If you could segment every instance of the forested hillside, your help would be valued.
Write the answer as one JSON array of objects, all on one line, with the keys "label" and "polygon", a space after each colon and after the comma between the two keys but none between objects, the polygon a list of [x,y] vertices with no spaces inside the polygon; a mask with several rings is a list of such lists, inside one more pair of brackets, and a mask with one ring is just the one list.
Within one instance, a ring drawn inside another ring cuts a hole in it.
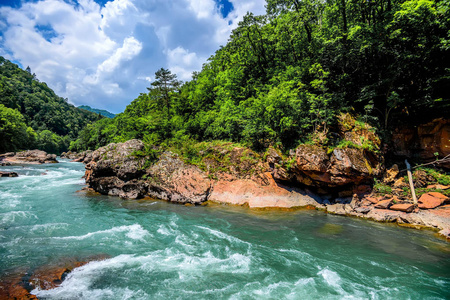
[{"label": "forested hillside", "polygon": [[38,148],[53,153],[59,153],[67,149],[71,142],[87,124],[101,118],[98,114],[79,109],[68,103],[66,99],[59,97],[44,83],[38,81],[28,67],[26,71],[21,69],[16,65],[0,56],[0,153],[22,149],[29,149]]},{"label": "forested hillside", "polygon": [[420,0],[321,1],[315,0],[267,0],[267,14],[262,16],[247,15],[233,32],[227,44],[219,49],[204,65],[202,71],[194,74],[192,81],[180,85],[173,74],[163,69],[158,71],[148,93],[142,94],[130,104],[124,112],[111,120],[104,119],[85,128],[71,148],[76,150],[93,149],[110,142],[138,138],[143,139],[149,143],[198,141],[220,139],[244,143],[260,151],[272,144],[285,151],[303,142],[338,143],[331,133],[336,123],[336,116],[342,112],[350,112],[362,121],[371,123],[385,139],[397,124],[413,124],[433,118],[449,116],[450,58],[450,5],[448,1]]}]

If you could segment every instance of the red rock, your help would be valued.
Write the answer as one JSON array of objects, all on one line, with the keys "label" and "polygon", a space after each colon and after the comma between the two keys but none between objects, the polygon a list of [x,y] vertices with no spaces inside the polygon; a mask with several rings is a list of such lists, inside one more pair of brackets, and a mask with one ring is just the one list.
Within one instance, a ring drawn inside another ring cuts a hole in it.
[{"label": "red rock", "polygon": [[437,207],[443,204],[448,198],[448,197],[436,192],[430,192],[432,193],[427,193],[421,196],[419,200],[418,199],[419,204],[419,208],[424,209],[432,209]]},{"label": "red rock", "polygon": [[444,201],[449,199],[450,198],[438,192],[428,192],[430,193],[426,193],[434,197],[441,199],[445,200]]},{"label": "red rock", "polygon": [[439,184],[434,184],[436,185],[431,185],[427,186],[427,189],[433,189],[446,190],[450,188],[450,186],[441,185]]},{"label": "red rock", "polygon": [[377,204],[380,200],[379,198],[371,197],[366,197],[365,199],[369,201],[374,204]]},{"label": "red rock", "polygon": [[[436,119],[426,124],[422,124],[416,127],[409,127],[397,128],[392,135],[393,149],[392,148],[394,154],[400,156],[411,156],[415,153],[419,153],[422,159],[429,161],[435,159],[435,152],[439,153],[439,157],[442,158],[450,154],[450,119],[445,119]],[[450,162],[439,164],[440,167],[450,168]]]},{"label": "red rock", "polygon": [[363,199],[361,202],[361,206],[371,206],[373,203],[372,202],[367,200],[368,199]]},{"label": "red rock", "polygon": [[237,179],[232,182],[220,180],[214,183],[212,191],[209,195],[208,200],[214,202],[237,205],[247,205],[251,208],[257,208],[272,207],[283,208],[304,207],[308,206],[317,207],[321,206],[314,198],[309,195],[294,188],[288,188],[275,182],[270,172],[264,173],[269,184],[262,186],[249,179]]},{"label": "red rock", "polygon": [[413,211],[414,209],[414,205],[412,204],[393,204],[389,209],[397,211],[400,211],[409,213]]},{"label": "red rock", "polygon": [[378,202],[375,206],[375,208],[385,209],[389,208],[390,204],[391,206],[392,200],[388,199],[390,200],[383,200]]},{"label": "red rock", "polygon": [[35,299],[39,299],[35,296],[30,294],[24,286],[22,280],[23,276],[27,272],[21,272],[12,276],[0,278],[0,299],[2,300],[13,299],[24,300]]}]

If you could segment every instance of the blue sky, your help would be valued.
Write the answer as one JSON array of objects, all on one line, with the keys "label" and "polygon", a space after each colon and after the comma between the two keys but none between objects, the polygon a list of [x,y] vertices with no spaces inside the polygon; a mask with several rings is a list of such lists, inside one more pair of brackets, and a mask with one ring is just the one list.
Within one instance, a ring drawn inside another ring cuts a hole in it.
[{"label": "blue sky", "polygon": [[0,55],[18,64],[24,68],[29,66],[38,79],[45,82],[59,95],[66,98],[75,105],[88,105],[117,113],[123,111],[128,104],[149,86],[156,70],[162,67],[168,68],[182,80],[189,80],[193,71],[199,71],[202,65],[220,46],[225,44],[231,32],[248,11],[257,15],[265,13],[265,0],[115,0],[111,1],[99,0],[38,0],[32,1],[0,0]]}]

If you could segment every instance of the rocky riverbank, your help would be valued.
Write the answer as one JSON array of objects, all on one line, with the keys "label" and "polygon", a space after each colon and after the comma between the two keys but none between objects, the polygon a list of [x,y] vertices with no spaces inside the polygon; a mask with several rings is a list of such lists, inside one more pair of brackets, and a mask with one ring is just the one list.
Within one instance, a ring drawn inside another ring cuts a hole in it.
[{"label": "rocky riverbank", "polygon": [[54,163],[58,163],[56,154],[48,154],[44,151],[38,150],[27,150],[27,151],[4,153],[6,154],[0,154],[0,164],[4,166],[14,164],[35,164]]},{"label": "rocky riverbank", "polygon": [[[212,202],[233,205],[242,205],[257,209],[268,208],[296,208],[309,207],[335,214],[353,216],[383,222],[393,222],[414,227],[424,227],[439,230],[443,236],[450,238],[450,211],[449,198],[440,192],[449,187],[440,186],[421,196],[418,207],[414,207],[406,192],[401,196],[394,192],[389,194],[377,192],[369,183],[382,172],[378,161],[372,154],[356,149],[338,149],[329,154],[313,146],[299,146],[289,159],[291,164],[288,168],[274,149],[269,150],[264,157],[248,149],[225,144],[212,146],[203,151],[202,158],[196,165],[188,163],[178,155],[169,151],[162,152],[156,160],[150,162],[145,155],[144,144],[138,140],[131,140],[121,144],[110,144],[91,153],[91,160],[86,165],[85,181],[91,189],[102,194],[134,199],[148,196],[177,203],[204,204]],[[385,174],[385,181],[399,184],[405,180],[391,170]]]}]

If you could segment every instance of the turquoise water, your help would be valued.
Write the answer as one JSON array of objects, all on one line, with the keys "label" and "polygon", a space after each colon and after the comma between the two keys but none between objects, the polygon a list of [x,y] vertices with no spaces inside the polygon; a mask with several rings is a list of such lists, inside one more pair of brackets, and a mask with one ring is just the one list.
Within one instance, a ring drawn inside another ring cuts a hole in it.
[{"label": "turquoise water", "polygon": [[1,170],[18,171],[20,178],[0,178],[0,278],[19,269],[27,270],[66,259],[83,258],[95,255],[109,255],[107,260],[95,261],[72,271],[60,287],[47,291],[33,290],[34,294],[43,299],[450,299],[450,248],[448,243],[436,238],[431,232],[408,229],[308,210],[291,212],[281,211],[253,211],[245,208],[224,206],[202,207],[190,207],[159,201],[127,201],[107,196],[91,196],[78,192],[83,186],[84,165],[65,161],[59,164],[21,167],[1,167]]}]

